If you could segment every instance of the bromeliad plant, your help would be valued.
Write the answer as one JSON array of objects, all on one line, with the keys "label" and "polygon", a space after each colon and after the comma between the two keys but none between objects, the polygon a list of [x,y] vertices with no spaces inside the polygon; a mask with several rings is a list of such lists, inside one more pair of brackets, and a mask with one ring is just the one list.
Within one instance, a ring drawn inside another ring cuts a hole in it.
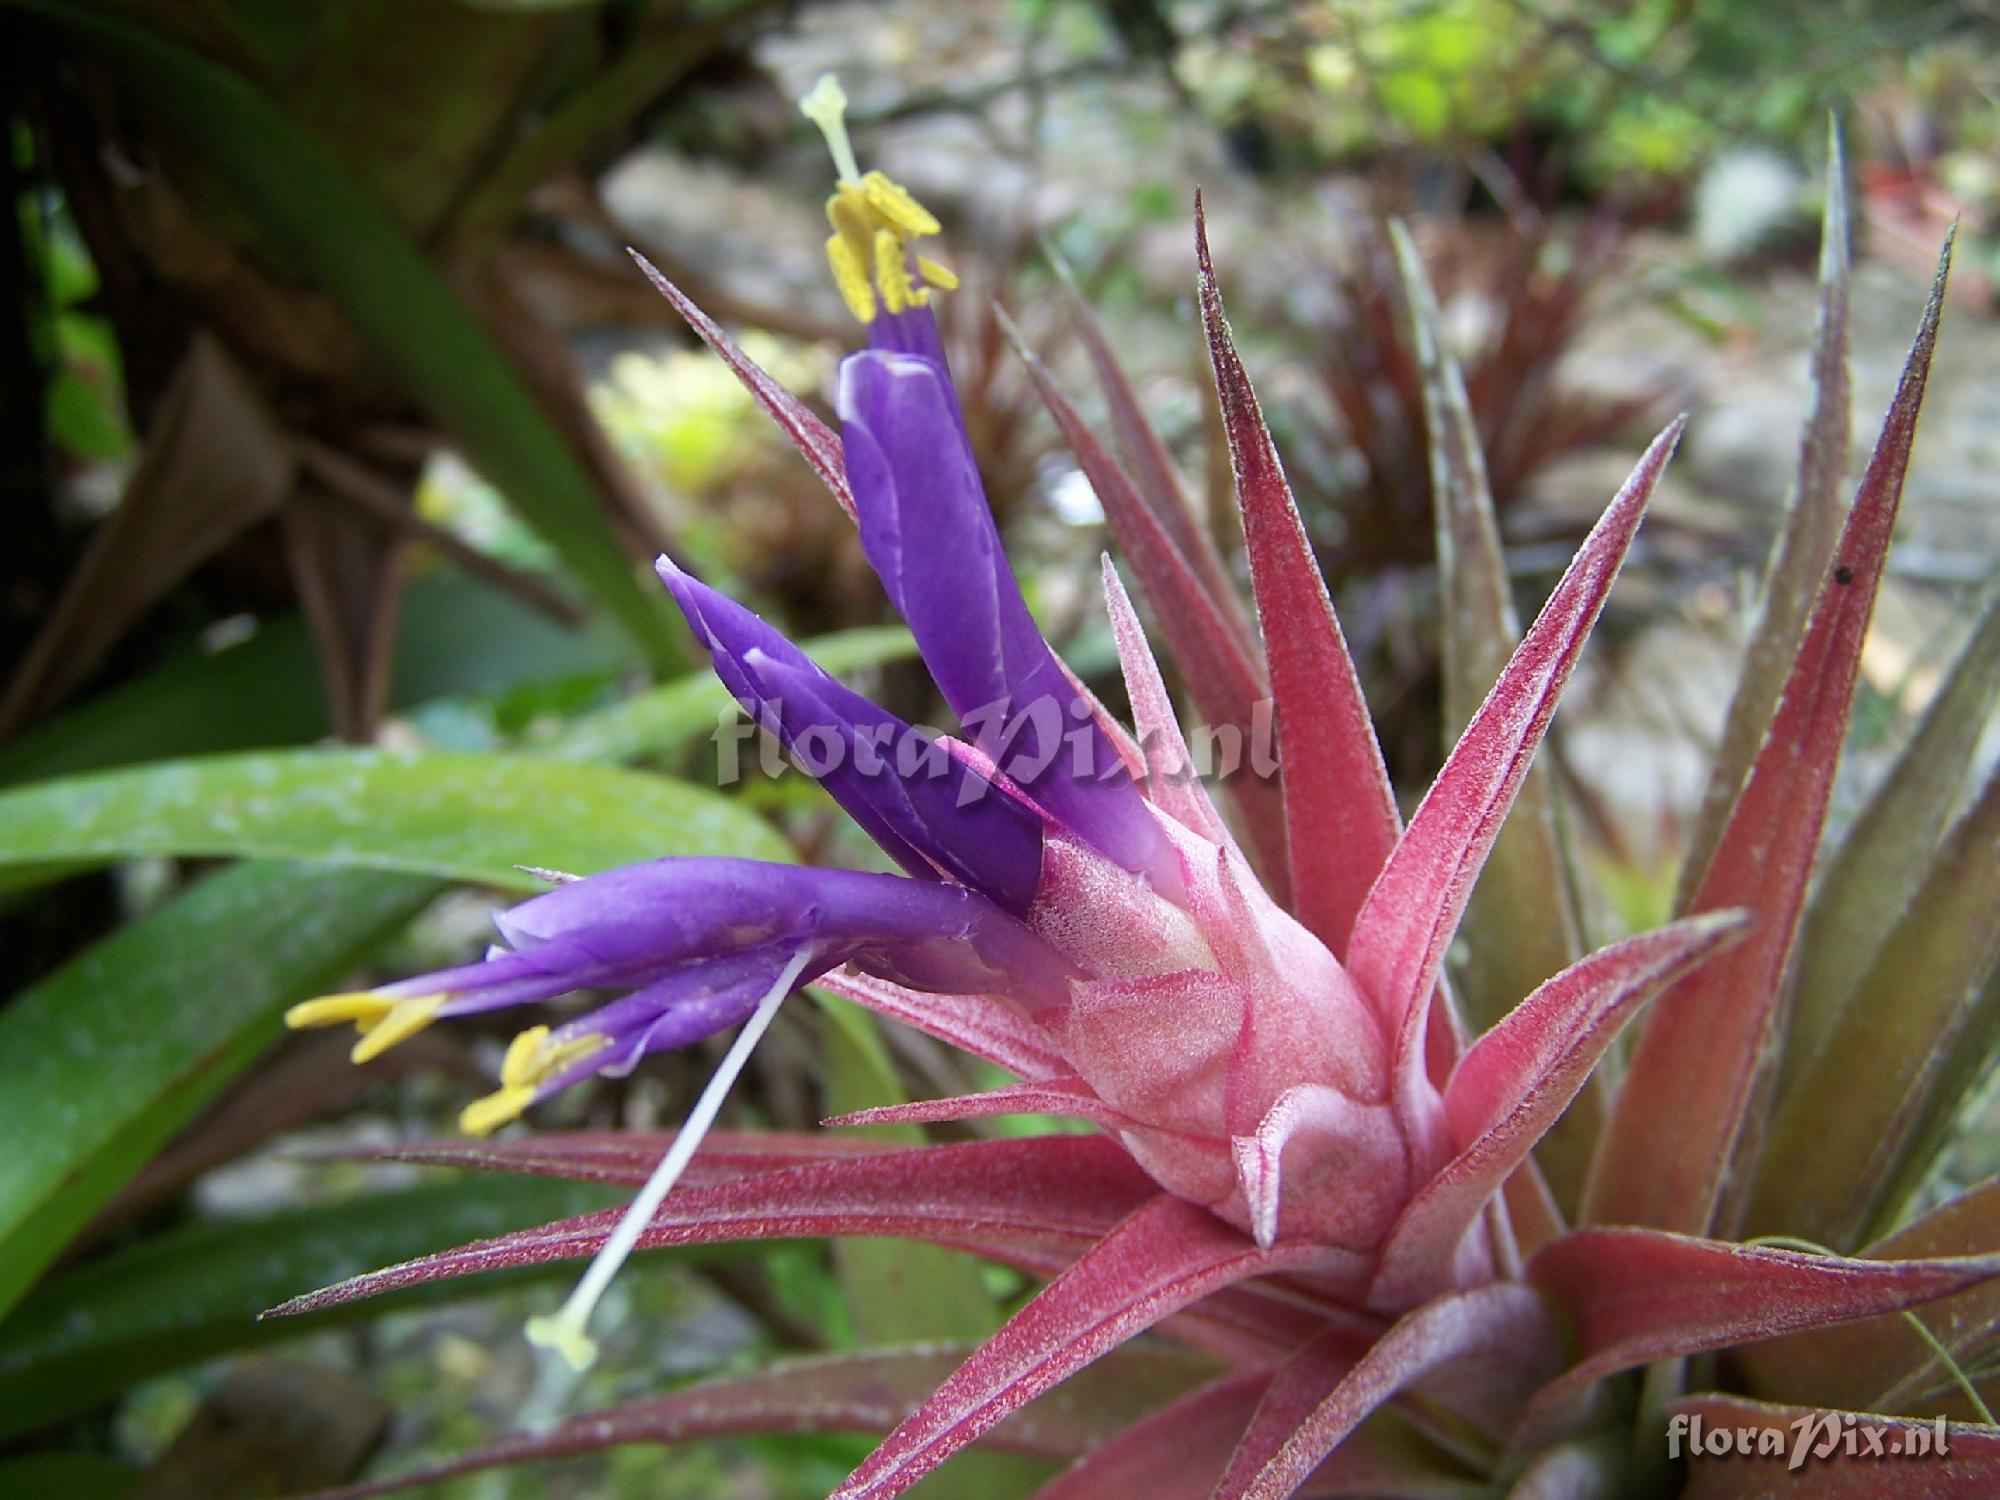
[{"label": "bromeliad plant", "polygon": [[[726,859],[661,860],[563,884],[500,918],[505,945],[483,962],[297,1008],[295,1025],[356,1020],[365,1059],[436,1019],[606,988],[621,996],[573,1021],[523,1031],[466,1128],[481,1134],[581,1079],[739,1025],[724,1063],[670,1146],[645,1136],[546,1137],[406,1149],[404,1157],[640,1185],[632,1209],[558,1222],[367,1275],[289,1304],[294,1312],[475,1271],[597,1253],[575,1296],[530,1336],[583,1365],[595,1298],[633,1248],[772,1237],[897,1235],[971,1251],[1048,1279],[1002,1330],[946,1374],[932,1349],[835,1357],[571,1420],[451,1467],[722,1432],[894,1427],[836,1495],[881,1500],[982,1438],[1075,1460],[1039,1497],[1668,1493],[1690,1475],[1665,1462],[1669,1424],[1783,1429],[1817,1399],[1903,1435],[1933,1414],[1950,1455],[1900,1471],[1912,1494],[1994,1494],[2000,1449],[1977,1390],[2000,1292],[2000,1191],[1989,1185],[1894,1230],[1995,1007],[1965,1005],[1993,963],[1999,779],[1932,851],[2000,657],[1990,616],[1875,815],[1899,850],[1894,883],[1849,841],[1805,901],[1936,334],[1944,268],[1852,509],[1822,537],[1845,441],[1845,252],[1829,236],[1819,394],[1800,495],[1733,717],[1754,720],[1679,921],[1578,958],[1473,1037],[1446,981],[1445,956],[1680,429],[1650,447],[1502,667],[1407,825],[1399,815],[1345,645],[1224,316],[1197,203],[1200,302],[1229,435],[1263,647],[1255,651],[1188,514],[1133,482],[1046,387],[1126,543],[1211,724],[1274,703],[1282,789],[1245,787],[1234,827],[1186,770],[1189,750],[1131,603],[1107,564],[1105,588],[1138,736],[1111,722],[1042,641],[997,545],[928,303],[953,277],[914,248],[939,225],[891,180],[857,169],[828,87],[810,99],[839,164],[828,256],[869,344],[840,369],[837,437],[759,371],[663,278],[659,287],[757,394],[846,509],[968,739],[933,739],[848,691],[752,614],[664,562],[661,576],[744,710],[790,746],[905,874],[785,868]],[[833,1124],[1069,1115],[1098,1130],[902,1149],[835,1136],[703,1135],[755,1040],[790,994],[811,981],[1017,1074],[989,1093],[863,1111]],[[1511,630],[1464,397],[1413,283],[1437,426],[1441,526],[1458,636]],[[1014,1414],[1100,1358],[1156,1329],[1209,1355],[1213,1371],[1123,1429],[1088,1433]],[[1574,1225],[1557,1206],[1534,1151],[1644,1004],[1656,996],[1589,1154]],[[1881,1493],[1884,1467],[1837,1461],[1816,1468],[1696,1465],[1689,1489],[1712,1496],[1792,1483],[1815,1495]],[[1147,433],[1106,360],[1121,436],[1144,460]],[[1839,952],[1830,1007],[1800,933]],[[1967,1407],[1934,1395],[1951,1371]]]}]

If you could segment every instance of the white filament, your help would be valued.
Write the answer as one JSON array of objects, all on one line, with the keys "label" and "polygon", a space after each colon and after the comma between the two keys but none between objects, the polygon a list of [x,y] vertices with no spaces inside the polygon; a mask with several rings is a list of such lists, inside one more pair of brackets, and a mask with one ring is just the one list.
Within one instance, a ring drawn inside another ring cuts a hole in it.
[{"label": "white filament", "polygon": [[530,1318],[525,1333],[531,1343],[558,1353],[573,1370],[581,1372],[593,1364],[598,1349],[586,1330],[592,1313],[662,1203],[702,1143],[728,1093],[811,956],[807,949],[791,958],[742,1027],[659,1164],[626,1211],[566,1301],[553,1315]]},{"label": "white filament", "polygon": [[845,126],[844,117],[848,101],[835,75],[830,72],[821,76],[812,90],[800,100],[799,108],[820,130],[826,141],[840,180],[844,182],[857,182],[861,175]]}]

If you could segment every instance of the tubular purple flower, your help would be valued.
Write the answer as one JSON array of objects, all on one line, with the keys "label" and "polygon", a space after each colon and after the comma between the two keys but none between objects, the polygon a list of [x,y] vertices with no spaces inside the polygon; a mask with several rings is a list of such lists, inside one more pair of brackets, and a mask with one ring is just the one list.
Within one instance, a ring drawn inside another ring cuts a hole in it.
[{"label": "tubular purple flower", "polygon": [[847,469],[866,555],[915,637],[932,677],[978,747],[1058,822],[1127,870],[1145,875],[1164,891],[1179,890],[1178,864],[1123,764],[1039,632],[1002,551],[945,367],[923,356],[872,349],[848,357],[841,367],[837,397]]},{"label": "tubular purple flower", "polygon": [[466,1109],[463,1124],[476,1134],[491,1130],[540,1100],[594,1073],[623,1074],[647,1052],[678,1047],[742,1022],[789,964],[793,989],[844,963],[913,988],[959,992],[1004,990],[1029,1004],[1060,1004],[1072,971],[1068,962],[980,893],[955,885],[866,872],[788,867],[730,858],[680,858],[628,866],[565,885],[495,916],[506,945],[479,963],[434,972],[373,991],[327,997],[294,1008],[287,1019],[294,1026],[354,1021],[364,1029],[355,1055],[363,1061],[434,1020],[541,1001],[585,987],[628,991],[622,998],[554,1029],[538,1025],[517,1038],[502,1069],[502,1089]]},{"label": "tubular purple flower", "polygon": [[[931,880],[944,874],[986,895],[1015,916],[1025,915],[1034,898],[1041,868],[1042,828],[1035,812],[912,726],[836,681],[755,614],[661,558],[656,568],[702,645],[710,651],[714,671],[747,713],[807,761],[807,768],[885,852],[911,874]],[[834,735],[833,753],[814,765],[805,740],[815,732]]]}]

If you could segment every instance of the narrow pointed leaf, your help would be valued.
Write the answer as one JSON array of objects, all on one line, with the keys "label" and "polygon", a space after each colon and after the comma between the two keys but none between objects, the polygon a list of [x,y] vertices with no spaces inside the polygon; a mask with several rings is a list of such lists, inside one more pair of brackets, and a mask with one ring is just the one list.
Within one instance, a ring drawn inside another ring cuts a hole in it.
[{"label": "narrow pointed leaf", "polygon": [[1021,1018],[1004,1001],[986,997],[924,993],[851,970],[822,977],[818,986],[888,1018],[900,1021],[973,1055],[1029,1079],[1044,1079],[1068,1072],[1068,1065],[1033,1024]]},{"label": "narrow pointed leaf", "polygon": [[1681,872],[1676,911],[1690,910],[1759,748],[1769,730],[1829,564],[1840,525],[1840,496],[1848,460],[1851,414],[1848,350],[1850,256],[1845,167],[1838,124],[1830,122],[1826,190],[1821,243],[1816,341],[1811,366],[1813,405],[1802,435],[1793,496],[1768,562],[1757,619],[1753,625]]},{"label": "narrow pointed leaf", "polygon": [[1025,1114],[1051,1115],[1091,1121],[1113,1131],[1133,1123],[1130,1118],[1104,1104],[1086,1082],[1076,1077],[1060,1077],[1037,1082],[1013,1084],[980,1093],[877,1107],[831,1116],[821,1123],[838,1127],[932,1123]]},{"label": "narrow pointed leaf", "polygon": [[1230,336],[1209,252],[1199,196],[1196,221],[1200,301],[1244,530],[1275,708],[1293,908],[1301,921],[1343,959],[1364,899],[1394,847],[1402,824],[1355,668],[1251,383]]},{"label": "narrow pointed leaf", "polygon": [[2000,959],[2000,768],[1995,769],[1978,801],[1953,828],[1930,874],[1864,974],[1821,1051],[1780,1105],[1766,1144],[1745,1224],[1752,1234],[1783,1232],[1842,1248],[1857,1243],[1882,1206],[1883,1195],[1904,1168],[1924,1106],[1954,1034],[1966,1023],[1973,996]]},{"label": "narrow pointed leaf", "polygon": [[[1954,1389],[1931,1348],[1902,1315],[1890,1315],[1750,1346],[1732,1353],[1729,1366],[1735,1383],[1754,1397],[1775,1402],[1917,1414],[1910,1405],[1929,1394]],[[1990,1179],[1861,1252],[1872,1260],[1921,1259],[1979,1254],[2000,1245],[2000,1179]],[[2000,1284],[1988,1283],[1924,1306],[1915,1314],[1962,1365],[1991,1343],[2000,1327]]]},{"label": "narrow pointed leaf", "polygon": [[[1123,557],[1134,570],[1197,708],[1211,728],[1228,727],[1247,746],[1259,726],[1258,706],[1270,695],[1263,665],[1231,598],[1214,594],[1188,562],[1175,539],[1148,506],[1128,476],[1106,452],[1041,363],[1025,346],[1021,354],[1043,399],[1102,504]],[[1281,886],[1287,874],[1282,794],[1277,781],[1252,773],[1233,776],[1226,783],[1241,812],[1268,885]]]},{"label": "narrow pointed leaf", "polygon": [[1575,1094],[1632,1014],[1661,988],[1742,934],[1741,916],[1695,918],[1602,949],[1548,982],[1477,1042],[1456,1067],[1445,1093],[1445,1107],[1459,1155],[1415,1196],[1390,1234],[1370,1301],[1382,1306],[1407,1306],[1424,1293],[1446,1284],[1457,1247],[1489,1201]]},{"label": "narrow pointed leaf", "polygon": [[1802,924],[1781,1094],[1787,1092],[1820,1051],[1893,927],[1928,875],[1943,830],[1962,793],[1966,771],[2000,691],[2000,587],[1995,585],[1972,633],[1902,754],[1848,831],[1818,883]]},{"label": "narrow pointed leaf", "polygon": [[701,309],[636,250],[631,255],[654,286],[701,339],[723,361],[751,395],[774,420],[850,517],[858,515],[846,474],[844,455],[838,435],[784,386],[754,362]]},{"label": "narrow pointed leaf", "polygon": [[1848,1427],[1841,1414],[1791,1406],[1773,1406],[1711,1392],[1677,1400],[1671,1412],[1701,1419],[1709,1431],[1748,1431],[1760,1443],[1765,1432],[1775,1433],[1776,1453],[1752,1455],[1739,1447],[1727,1457],[1695,1458],[1690,1464],[1683,1496],[1689,1500],[1879,1500],[1886,1495],[1922,1496],[1922,1500],[1986,1500],[2000,1491],[2000,1434],[1983,1424],[1948,1422],[1941,1437],[1934,1423],[1899,1420],[1864,1411],[1855,1417],[1854,1427],[1874,1430],[1882,1438],[1883,1452],[1877,1453],[1857,1439],[1852,1455],[1847,1450]]},{"label": "narrow pointed leaf", "polygon": [[1206,1500],[1270,1379],[1268,1371],[1252,1371],[1229,1375],[1203,1385],[1116,1434],[1036,1492],[1031,1500],[1092,1500],[1115,1495],[1145,1496],[1149,1500]]},{"label": "narrow pointed leaf", "polygon": [[1640,1365],[1898,1311],[1988,1283],[2000,1275],[2000,1254],[1883,1262],[1743,1246],[1641,1229],[1580,1230],[1542,1249],[1529,1264],[1526,1276],[1561,1308],[1577,1347],[1575,1364],[1538,1394],[1523,1427],[1530,1436],[1560,1423],[1595,1380]]},{"label": "narrow pointed leaf", "polygon": [[[993,1140],[875,1154],[757,1174],[671,1194],[639,1241],[639,1248],[771,1238],[807,1238],[860,1234],[922,1239],[1040,1267],[1085,1249],[1158,1191],[1119,1148],[1095,1136],[1054,1136],[1020,1140]],[[614,1211],[568,1219],[359,1276],[286,1303],[277,1312],[292,1315],[443,1278],[593,1254],[607,1238],[619,1214]]]},{"label": "narrow pointed leaf", "polygon": [[1520,1285],[1498,1284],[1433,1300],[1405,1316],[1355,1360],[1334,1335],[1314,1342],[1278,1372],[1215,1493],[1215,1500],[1284,1500],[1371,1412],[1425,1376],[1453,1364],[1492,1365],[1518,1398],[1560,1364],[1560,1335],[1549,1311],[1533,1291]]},{"label": "narrow pointed leaf", "polygon": [[1202,589],[1248,645],[1248,630],[1237,609],[1235,593],[1213,539],[1189,500],[1167,448],[1151,424],[1094,313],[1072,285],[1070,298],[1076,315],[1074,327],[1089,355],[1111,418],[1115,441],[1125,469],[1137,480],[1137,491],[1147,510],[1164,527],[1180,555],[1192,569]]},{"label": "narrow pointed leaf", "polygon": [[1146,765],[1148,798],[1184,825],[1220,846],[1234,848],[1234,841],[1195,774],[1195,764],[1138,617],[1108,555],[1102,559],[1103,587],[1138,740]]},{"label": "narrow pointed leaf", "polygon": [[[1505,668],[1520,634],[1477,428],[1460,368],[1442,341],[1439,310],[1410,236],[1401,223],[1390,230],[1410,312],[1423,387],[1437,536],[1443,632],[1444,714],[1448,743],[1458,737]],[[1466,929],[1475,958],[1460,989],[1472,1023],[1482,1029],[1500,1019],[1519,999],[1579,957],[1578,927],[1548,779],[1540,770],[1529,771],[1467,907]]]},{"label": "narrow pointed leaf", "polygon": [[1526,773],[1573,667],[1610,591],[1654,487],[1680,435],[1678,422],[1656,439],[1579,550],[1487,698],[1474,715],[1371,891],[1355,925],[1348,966],[1395,1032],[1398,1088],[1407,1092],[1422,1080],[1423,1047],[1431,996],[1472,887]]},{"label": "narrow pointed leaf", "polygon": [[[630,1444],[670,1444],[723,1436],[884,1432],[914,1409],[976,1346],[934,1343],[919,1347],[864,1350],[786,1361],[753,1372],[707,1380],[645,1399],[572,1417],[546,1431],[512,1434],[443,1462],[391,1478],[322,1494],[314,1500],[354,1500],[402,1491],[469,1473],[609,1450]],[[1048,1459],[1072,1459],[1190,1384],[1202,1367],[1191,1358],[1150,1350],[1120,1352],[1083,1377],[1078,1400],[1035,1404],[1000,1424],[985,1440],[993,1447]]]},{"label": "narrow pointed leaf", "polygon": [[1859,659],[1891,538],[1937,332],[1951,248],[1947,240],[1921,326],[1773,719],[1692,906],[1697,912],[1739,907],[1757,912],[1759,926],[1734,952],[1683,980],[1655,1006],[1644,1025],[1596,1159],[1584,1203],[1591,1222],[1647,1225],[1690,1233],[1706,1233],[1716,1215],[1726,1177],[1751,1113],[1852,704]]},{"label": "narrow pointed leaf", "polygon": [[[528,1134],[495,1140],[460,1138],[351,1148],[325,1153],[325,1157],[506,1172],[635,1187],[643,1184],[673,1141],[673,1132],[611,1131]],[[680,1180],[691,1185],[710,1185],[755,1175],[857,1156],[880,1155],[893,1148],[866,1137],[820,1132],[799,1133],[774,1131],[735,1132],[711,1130]]]},{"label": "narrow pointed leaf", "polygon": [[1205,1295],[1261,1271],[1285,1269],[1310,1257],[1299,1249],[1264,1252],[1204,1210],[1162,1194],[1135,1211],[1030,1302],[950,1378],[844,1482],[829,1500],[882,1500],[903,1492],[950,1454],[974,1440],[1011,1413],[1126,1341]]}]

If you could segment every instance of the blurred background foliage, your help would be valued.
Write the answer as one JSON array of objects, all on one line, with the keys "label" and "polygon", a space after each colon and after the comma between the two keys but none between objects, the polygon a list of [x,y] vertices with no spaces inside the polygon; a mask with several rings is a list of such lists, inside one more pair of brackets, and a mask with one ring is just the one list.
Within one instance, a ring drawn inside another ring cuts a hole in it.
[{"label": "blurred background foliage", "polygon": [[[445,1179],[352,1159],[351,1148],[440,1130],[495,1064],[503,1030],[460,1024],[355,1071],[337,1040],[279,1037],[284,1005],[318,989],[476,952],[492,906],[527,887],[518,864],[585,870],[676,851],[852,863],[870,854],[802,777],[719,786],[711,736],[725,707],[645,568],[666,549],[807,637],[822,660],[919,720],[941,715],[836,506],[623,255],[638,246],[800,396],[819,405],[851,335],[818,263],[827,168],[791,101],[825,67],[844,76],[862,149],[940,211],[965,290],[946,300],[947,336],[991,498],[1045,628],[1113,702],[1108,633],[1091,590],[1104,515],[1027,379],[1000,308],[1102,431],[1109,424],[1063,281],[1094,306],[1228,567],[1238,567],[1232,500],[1190,315],[1189,193],[1203,183],[1232,305],[1375,704],[1399,786],[1422,785],[1444,733],[1426,411],[1384,223],[1410,221],[1463,365],[1520,607],[1531,610],[1640,441],[1689,404],[1696,423],[1552,749],[1572,849],[1593,878],[1580,920],[1599,934],[1652,921],[1668,907],[1805,400],[1813,234],[1828,112],[1846,122],[1858,245],[1854,369],[1863,429],[1884,398],[1943,225],[1963,221],[1955,308],[1866,673],[1849,805],[1935,692],[1999,550],[2000,364],[1991,319],[2000,248],[2000,55],[1991,0],[1639,0],[1013,0],[975,7],[934,0],[0,0],[11,313],[0,336],[6,546],[0,560],[0,1341],[0,1495],[275,1495],[456,1451],[517,1421],[532,1377],[515,1325],[554,1294],[546,1276],[457,1286],[341,1324],[258,1324],[258,1310],[339,1275],[584,1206],[559,1184]],[[1023,1286],[951,1255],[802,1245],[654,1260],[633,1278],[588,1401],[622,1400],[788,1349],[981,1334]],[[829,1110],[959,1087],[962,1059],[829,1003],[791,1007],[732,1107],[739,1119],[801,1129]],[[818,1495],[863,1451],[856,1441],[725,1442],[459,1481],[456,1495]],[[642,1126],[675,1119],[708,1062],[694,1054],[551,1106],[547,1123]],[[947,1469],[934,1494],[1018,1494],[1026,1462],[975,1455]]]}]

